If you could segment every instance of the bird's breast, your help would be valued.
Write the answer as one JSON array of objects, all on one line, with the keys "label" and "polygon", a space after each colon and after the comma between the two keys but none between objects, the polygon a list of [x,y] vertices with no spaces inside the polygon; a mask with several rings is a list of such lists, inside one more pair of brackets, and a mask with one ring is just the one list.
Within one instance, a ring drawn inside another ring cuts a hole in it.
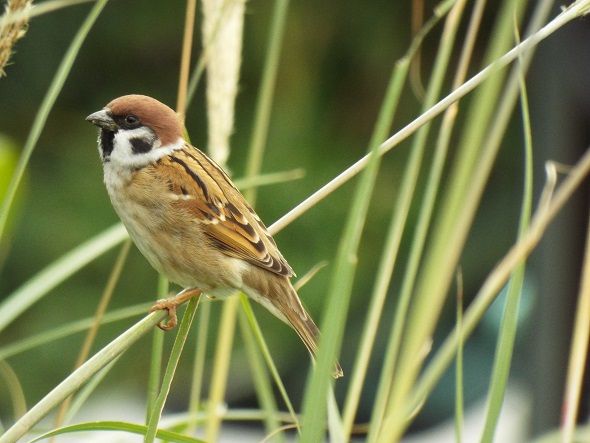
[{"label": "bird's breast", "polygon": [[125,177],[118,176],[112,180],[105,167],[105,183],[113,206],[139,250],[153,267],[172,281],[185,287],[197,287],[207,290],[229,287],[240,288],[242,283],[241,278],[245,262],[224,255],[211,245],[210,239],[205,232],[201,222],[178,208],[165,185],[145,171],[136,171]]}]

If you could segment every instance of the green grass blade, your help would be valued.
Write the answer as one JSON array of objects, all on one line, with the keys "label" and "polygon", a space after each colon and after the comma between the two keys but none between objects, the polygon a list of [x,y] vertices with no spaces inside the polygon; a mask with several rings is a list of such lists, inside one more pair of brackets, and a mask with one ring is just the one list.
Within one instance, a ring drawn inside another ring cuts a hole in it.
[{"label": "green grass blade", "polygon": [[[582,157],[564,180],[550,201],[536,212],[531,221],[531,225],[521,240],[513,246],[488,276],[464,315],[463,332],[462,336],[464,340],[471,334],[486,311],[515,269],[533,250],[541,239],[548,226],[584,179],[590,172],[590,149]],[[433,357],[414,387],[404,410],[403,416],[407,418],[417,406],[422,403],[440,379],[451,362],[456,351],[456,330],[445,339],[440,348]]]},{"label": "green grass blade", "polygon": [[283,383],[281,379],[263,334],[257,321],[249,301],[245,296],[241,296],[242,307],[248,321],[260,348],[266,362],[268,368],[286,406],[294,423],[295,423],[299,429],[299,423],[297,415]]},{"label": "green grass blade", "polygon": [[[497,426],[505,393],[510,370],[517,327],[519,307],[522,293],[525,273],[525,261],[516,268],[508,286],[507,295],[495,355],[495,359],[488,394],[488,400],[486,418],[481,439],[481,443],[492,443]],[[522,238],[529,225],[532,211],[533,185],[533,156],[532,135],[526,87],[523,71],[519,76],[525,152],[524,181],[523,199],[518,230],[518,239]]]},{"label": "green grass blade", "polygon": [[0,305],[0,332],[5,328],[21,314],[35,303],[52,289],[92,261],[127,238],[127,233],[123,225],[119,223],[111,227],[75,248],[58,259],[39,272],[6,298]]},{"label": "green grass blade", "polygon": [[[198,327],[194,363],[193,362],[192,382],[189,403],[188,412],[196,417],[197,413],[199,412],[202,392],[207,346],[207,341],[209,326],[209,322],[211,307],[211,303],[203,303],[200,308],[197,321]],[[196,419],[189,421],[187,425],[187,433],[193,436],[196,431],[198,423]]]},{"label": "green grass blade", "polygon": [[[142,435],[146,435],[148,428],[144,425],[118,421],[97,421],[93,422],[81,423],[60,428],[46,433],[30,441],[30,443],[34,443],[54,436],[79,432],[106,431],[119,431],[127,433]],[[176,443],[205,443],[204,441],[186,436],[175,432],[163,430],[157,430],[156,435],[157,438]]]},{"label": "green grass blade", "polygon": [[[488,127],[492,112],[497,110],[496,104],[504,75],[497,74],[484,83],[476,93],[470,108],[469,119],[461,136],[461,142],[454,168],[450,175],[451,181],[435,225],[433,239],[426,255],[421,276],[416,289],[412,307],[406,323],[414,326],[407,329],[403,346],[398,359],[400,365],[395,377],[387,410],[388,421],[384,425],[382,434],[384,439],[388,435],[398,439],[402,429],[407,425],[406,420],[399,412],[404,406],[406,396],[414,382],[422,363],[425,349],[435,327],[462,249],[463,242],[452,237],[451,232],[466,237],[469,225],[462,224],[456,220],[464,218],[466,201],[465,193],[472,192],[473,184],[470,180],[474,174],[475,160],[479,151],[475,149],[483,139]],[[513,17],[516,12],[522,13],[523,7],[515,9],[520,3],[507,0],[501,10],[489,53],[487,59],[494,60],[507,50],[511,42]],[[485,172],[478,173],[485,176]],[[478,161],[477,168],[481,167]]]},{"label": "green grass blade", "polygon": [[[264,421],[267,434],[271,434],[277,430],[280,426],[280,422],[276,419],[278,409],[270,383],[268,382],[269,376],[268,372],[265,366],[260,352],[257,347],[254,335],[243,310],[240,310],[238,318],[240,329],[245,346],[247,354],[255,389],[260,406],[265,413]],[[278,441],[284,441],[283,435],[279,433],[274,437]],[[246,296],[240,295],[241,298]]]},{"label": "green grass blade", "polygon": [[264,174],[261,174],[247,178],[242,178],[234,180],[234,184],[241,190],[243,191],[247,189],[254,188],[288,182],[304,178],[305,172],[303,169],[296,168],[291,170]]},{"label": "green grass blade", "polygon": [[[393,209],[390,225],[388,229],[384,246],[376,275],[375,282],[359,350],[352,376],[352,380],[348,390],[344,410],[344,419],[345,435],[350,436],[354,419],[360,398],[361,391],[367,370],[386,296],[396,262],[403,227],[400,221],[400,215],[397,204]],[[395,69],[400,77],[397,84],[401,88],[407,75],[410,61],[425,37],[449,10],[455,2],[446,1],[441,3],[436,9],[436,13],[425,23],[422,29],[415,37],[406,56],[398,62]]]},{"label": "green grass blade", "polygon": [[[352,372],[352,376],[345,403],[343,416],[345,436],[350,436],[353,426],[371,354],[375,340],[381,314],[395,264],[401,234],[396,223],[392,220],[387,235],[376,275],[373,292],[366,319],[358,355]],[[407,77],[409,66],[409,58],[404,58],[396,64],[394,75],[398,98]]]},{"label": "green grass blade", "polygon": [[234,294],[231,298],[224,302],[219,323],[217,345],[216,352],[214,358],[212,374],[210,385],[211,385],[208,400],[208,416],[206,430],[206,440],[211,441],[216,441],[221,423],[222,417],[219,412],[224,400],[226,386],[235,329],[237,312],[239,300]]},{"label": "green grass blade", "polygon": [[177,333],[176,337],[167,365],[162,382],[161,388],[151,413],[144,442],[147,443],[152,443],[156,437],[158,426],[168,394],[169,394],[173,378],[187,337],[199,303],[200,297],[192,297],[189,302]]},{"label": "green grass blade", "polygon": [[[509,64],[522,54],[529,54],[542,41],[573,20],[583,15],[586,7],[590,4],[590,0],[586,0],[582,2],[577,2],[559,15],[521,43],[484,68],[433,106],[426,112],[417,117],[383,142],[379,149],[379,156],[384,155],[410,136],[420,127],[440,114],[452,104],[458,101]],[[273,235],[285,228],[288,224],[305,213],[366,168],[371,155],[367,154],[309,196],[270,226],[269,231]]]},{"label": "green grass blade", "polygon": [[[410,293],[408,283],[411,279],[409,267],[403,280],[407,291],[402,290],[397,306],[386,355],[378,391],[379,393],[373,413],[372,422],[369,440],[373,441],[377,437],[385,409],[387,394],[395,384],[395,380],[390,374],[395,368],[410,299]],[[390,232],[393,254],[397,255],[402,235],[404,231],[419,174],[422,167],[422,161],[430,129],[430,122],[419,129],[412,145],[410,157],[406,166],[398,200],[393,211]],[[456,37],[457,30],[466,2],[462,0],[454,3],[453,8],[446,20],[431,79],[430,79],[423,105],[425,111],[434,105],[440,95],[443,83]],[[411,253],[415,259],[422,253],[419,245],[413,244]],[[428,215],[421,211],[422,220],[426,220],[424,227],[428,225]],[[435,160],[442,154],[439,150],[435,155]],[[427,193],[423,209],[427,207]],[[436,186],[431,186],[426,189],[436,189]]]},{"label": "green grass blade", "polygon": [[44,417],[57,405],[70,395],[75,392],[93,376],[147,333],[168,314],[163,311],[158,311],[150,314],[134,325],[102,349],[65,379],[34,406],[9,429],[0,438],[0,443],[7,443],[16,441],[23,436],[39,421]]},{"label": "green grass blade", "polygon": [[[147,393],[146,424],[148,423],[156,401],[160,387],[160,382],[164,341],[164,332],[158,328],[155,327],[152,338],[152,345],[150,363],[150,370],[148,380]],[[169,285],[168,281],[164,276],[159,275],[158,280],[158,299],[168,298]]]},{"label": "green grass blade", "polygon": [[455,373],[455,429],[456,437],[455,442],[462,443],[463,439],[464,415],[464,387],[463,376],[464,372],[463,367],[463,308],[463,291],[462,276],[459,272],[457,279],[457,300],[456,315],[457,347],[457,351]]},{"label": "green grass blade", "polygon": [[94,376],[92,378],[80,391],[74,398],[64,418],[63,423],[66,424],[72,421],[73,418],[95,390],[119,360],[120,356],[114,359],[106,366]]},{"label": "green grass blade", "polygon": [[[9,344],[0,349],[0,360],[8,358],[54,341],[85,330],[91,327],[94,321],[94,317],[89,317],[84,319],[72,322],[66,324],[23,339]],[[144,303],[119,309],[106,314],[102,319],[101,324],[106,324],[141,315],[147,312],[149,305]]]},{"label": "green grass blade", "polygon": [[[74,365],[74,370],[86,361],[94,343],[106,311],[122,272],[132,243],[128,238],[123,244],[113,266],[95,312],[93,324],[87,332]],[[64,424],[63,420],[67,412],[71,402],[71,397],[69,397],[61,405],[56,415],[54,426],[59,427]]]},{"label": "green grass blade", "polygon": [[[250,177],[256,176],[260,173],[269,127],[272,104],[276,82],[276,78],[278,70],[285,25],[289,4],[289,0],[277,0],[274,7],[269,38],[269,43],[265,58],[265,62],[255,113],[255,122],[250,142],[250,147],[245,176]],[[252,206],[255,206],[256,192],[247,192],[246,197]]]},{"label": "green grass blade", "polygon": [[303,404],[304,425],[302,431],[302,441],[321,441],[325,432],[328,394],[334,363],[340,351],[343,335],[345,320],[348,309],[356,267],[356,256],[367,214],[370,200],[379,168],[381,158],[378,154],[380,143],[388,133],[399,98],[403,76],[396,76],[394,68],[391,76],[379,115],[369,146],[369,162],[356,189],[352,205],[349,211],[346,224],[338,250],[330,285],[327,294],[327,303],[321,326],[323,333],[317,358],[317,366],[308,379]]},{"label": "green grass blade", "polygon": [[5,385],[9,393],[11,399],[13,410],[14,419],[16,420],[21,416],[25,414],[27,409],[25,394],[17,374],[7,362],[0,360],[0,379],[3,379]]},{"label": "green grass blade", "polygon": [[44,127],[50,112],[69,74],[80,49],[86,37],[102,10],[106,5],[108,0],[98,0],[93,7],[72,41],[58,68],[56,73],[39,109],[17,165],[9,185],[4,199],[0,208],[0,241],[3,237],[8,217],[15,196],[33,151]]}]

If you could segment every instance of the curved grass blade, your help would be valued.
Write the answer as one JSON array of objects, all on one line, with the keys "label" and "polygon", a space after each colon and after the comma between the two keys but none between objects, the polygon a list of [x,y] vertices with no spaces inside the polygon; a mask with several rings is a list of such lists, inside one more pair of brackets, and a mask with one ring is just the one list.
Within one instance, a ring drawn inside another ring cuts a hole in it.
[{"label": "curved grass blade", "polygon": [[381,141],[389,132],[404,80],[406,75],[398,75],[398,70],[393,68],[391,76],[376,125],[369,144],[369,162],[356,189],[353,201],[348,214],[346,224],[339,247],[327,295],[327,304],[322,320],[323,334],[320,339],[319,353],[316,358],[317,366],[308,379],[304,397],[303,409],[304,423],[302,431],[302,441],[321,441],[324,433],[333,365],[340,351],[343,337],[344,327],[356,269],[356,257],[373,190],[380,164],[381,157],[378,153]]},{"label": "curved grass blade", "polygon": [[[138,424],[118,421],[99,421],[82,423],[74,425],[67,426],[48,432],[28,442],[33,443],[55,436],[69,433],[99,431],[119,431],[134,434],[145,435],[147,431],[147,426]],[[156,435],[157,438],[176,443],[205,443],[205,441],[183,435],[175,432],[163,430],[157,430]]]},{"label": "curved grass blade", "polygon": [[[491,443],[494,438],[504,398],[510,370],[518,322],[518,315],[525,275],[526,262],[524,260],[515,270],[508,284],[507,295],[495,353],[495,359],[488,393],[486,418],[481,440],[482,443]],[[532,209],[533,187],[533,156],[532,135],[528,102],[524,72],[520,72],[519,79],[521,104],[525,146],[524,185],[522,204],[518,232],[518,241],[522,238],[530,222]]]},{"label": "curved grass blade", "polygon": [[13,409],[14,419],[16,420],[21,416],[25,414],[27,409],[25,394],[17,374],[7,362],[0,360],[0,379],[3,379],[11,398]]},{"label": "curved grass blade", "polygon": [[[259,404],[265,412],[264,424],[267,434],[272,433],[281,426],[276,418],[278,407],[272,389],[272,385],[268,382],[269,376],[268,371],[264,364],[260,351],[257,347],[254,336],[243,310],[238,310],[238,320],[241,333],[250,366],[250,370]],[[276,438],[278,443],[284,442],[284,438],[282,434],[277,434]],[[245,297],[241,294],[240,297]]]},{"label": "curved grass blade", "polygon": [[152,443],[156,437],[159,422],[176,370],[187,337],[199,303],[200,297],[193,297],[189,302],[177,333],[176,337],[168,362],[162,383],[159,395],[154,404],[147,427],[147,431],[145,435],[145,443]]},{"label": "curved grass blade", "polygon": [[32,127],[27,139],[20,158],[10,182],[0,209],[0,239],[2,239],[12,204],[30,158],[47,120],[50,112],[70,72],[79,51],[86,37],[102,10],[106,5],[109,0],[98,0],[93,7],[72,41],[65,55],[61,62],[36,116]]},{"label": "curved grass blade", "polygon": [[121,223],[118,223],[80,245],[56,260],[39,272],[6,298],[0,305],[0,333],[21,314],[35,303],[52,289],[98,257],[127,238],[127,232]]}]

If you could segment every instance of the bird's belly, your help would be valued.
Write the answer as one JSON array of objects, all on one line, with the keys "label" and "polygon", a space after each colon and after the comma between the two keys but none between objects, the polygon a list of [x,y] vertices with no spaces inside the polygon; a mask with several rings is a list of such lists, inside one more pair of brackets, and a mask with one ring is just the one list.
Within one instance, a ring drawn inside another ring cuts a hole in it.
[{"label": "bird's belly", "polygon": [[232,288],[240,288],[242,284],[242,273],[245,262],[225,256],[207,246],[208,238],[197,225],[198,221],[178,219],[165,205],[152,204],[148,205],[126,199],[121,199],[111,194],[113,206],[139,250],[153,267],[173,282],[185,287],[195,287],[212,293],[216,296],[228,295]]}]

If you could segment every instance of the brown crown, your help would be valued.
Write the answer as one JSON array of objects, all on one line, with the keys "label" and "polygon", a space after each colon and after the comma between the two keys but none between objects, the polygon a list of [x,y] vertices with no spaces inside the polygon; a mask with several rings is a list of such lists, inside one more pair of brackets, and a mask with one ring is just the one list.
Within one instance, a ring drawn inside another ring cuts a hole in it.
[{"label": "brown crown", "polygon": [[132,94],[119,97],[113,100],[105,106],[115,116],[124,116],[132,114],[138,117],[143,125],[150,127],[156,134],[164,146],[176,142],[182,135],[182,127],[179,119],[174,110],[157,100],[148,96]]}]

